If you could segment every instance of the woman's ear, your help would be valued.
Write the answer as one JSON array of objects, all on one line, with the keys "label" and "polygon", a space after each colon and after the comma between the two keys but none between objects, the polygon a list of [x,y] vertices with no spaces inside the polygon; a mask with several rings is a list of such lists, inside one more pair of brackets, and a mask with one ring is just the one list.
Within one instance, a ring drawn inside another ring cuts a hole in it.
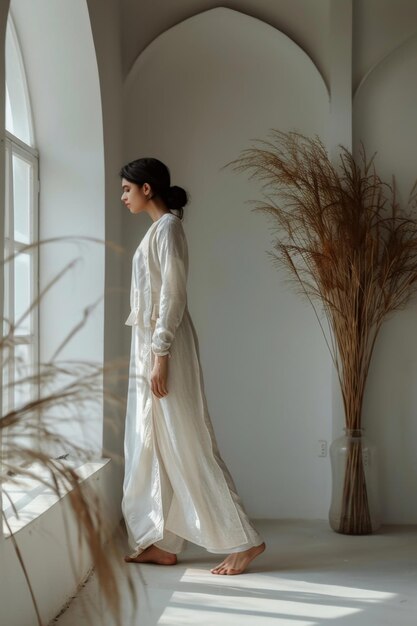
[{"label": "woman's ear", "polygon": [[152,190],[149,184],[145,182],[142,187],[144,194],[146,195],[148,199],[151,199],[153,196]]}]

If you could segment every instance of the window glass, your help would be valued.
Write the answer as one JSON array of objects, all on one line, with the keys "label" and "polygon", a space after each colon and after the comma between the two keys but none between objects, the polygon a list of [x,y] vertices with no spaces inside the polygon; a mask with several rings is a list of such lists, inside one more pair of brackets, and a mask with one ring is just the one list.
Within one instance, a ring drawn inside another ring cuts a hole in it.
[{"label": "window glass", "polygon": [[[28,312],[38,295],[38,247],[29,245],[36,242],[38,237],[38,153],[33,144],[31,114],[24,69],[17,36],[9,13],[6,40],[6,82],[5,193],[4,288],[3,333],[7,340],[7,348],[2,349],[3,414],[9,413],[34,400],[38,393],[37,385],[30,380],[39,373],[39,339],[36,331],[38,324],[38,314],[36,306]],[[33,444],[25,432],[26,423],[23,418],[21,424],[11,426],[3,431],[1,455],[6,459],[12,454],[13,445]],[[11,329],[14,336],[8,336]]]},{"label": "window glass", "polygon": [[13,22],[10,16],[7,22],[5,55],[6,67],[6,129],[11,133],[30,146],[34,146],[31,118],[31,113],[26,80],[23,62],[19,46],[17,35]]},{"label": "window glass", "polygon": [[28,403],[31,397],[32,389],[31,376],[32,372],[30,367],[32,358],[31,353],[32,349],[30,344],[26,344],[22,343],[15,346],[14,368],[14,383],[13,387],[14,397],[14,403],[15,409]]},{"label": "window glass", "polygon": [[13,194],[14,216],[14,239],[23,243],[29,243],[31,238],[30,225],[30,213],[32,178],[32,165],[17,155],[13,154]]},{"label": "window glass", "polygon": [[15,329],[15,334],[19,335],[31,333],[31,315],[26,315],[32,301],[32,282],[31,257],[28,253],[19,252],[15,259],[15,269],[14,273],[15,283],[15,287],[14,291],[15,295],[14,303],[15,313],[15,324],[23,317],[24,318]]}]

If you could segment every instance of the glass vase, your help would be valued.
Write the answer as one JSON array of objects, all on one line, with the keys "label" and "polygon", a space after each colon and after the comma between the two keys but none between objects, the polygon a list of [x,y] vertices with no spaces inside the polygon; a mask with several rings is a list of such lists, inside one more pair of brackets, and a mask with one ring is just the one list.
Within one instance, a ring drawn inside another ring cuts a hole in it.
[{"label": "glass vase", "polygon": [[345,534],[359,535],[370,534],[376,531],[381,526],[379,501],[377,455],[376,446],[364,436],[364,429],[352,429],[344,428],[346,434],[334,440],[330,447],[330,455],[332,474],[332,495],[329,513],[329,522],[332,529],[337,532]]}]

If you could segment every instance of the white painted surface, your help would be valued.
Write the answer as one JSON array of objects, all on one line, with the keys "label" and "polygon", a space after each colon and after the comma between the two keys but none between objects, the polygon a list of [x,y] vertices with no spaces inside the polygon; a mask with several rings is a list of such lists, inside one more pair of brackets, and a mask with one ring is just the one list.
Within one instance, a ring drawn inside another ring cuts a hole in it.
[{"label": "white painted surface", "polygon": [[[125,161],[154,154],[171,168],[171,182],[189,190],[192,202],[185,209],[184,223],[190,251],[189,306],[199,337],[209,410],[223,451],[250,514],[259,517],[326,517],[329,500],[330,477],[328,460],[319,459],[315,454],[317,439],[331,439],[330,359],[312,308],[283,283],[284,274],[273,267],[265,251],[273,248],[268,232],[269,220],[263,215],[252,213],[245,201],[249,198],[262,198],[259,188],[231,170],[219,170],[249,144],[249,138],[264,138],[271,128],[292,129],[326,138],[329,117],[328,92],[317,69],[307,55],[285,35],[258,20],[223,7],[195,16],[164,33],[142,53],[125,83]],[[150,226],[147,215],[131,216],[126,240],[133,251],[141,238],[140,231]]]},{"label": "white painted surface", "polygon": [[[44,227],[41,236],[89,235],[104,238],[104,178],[103,143],[100,94],[94,48],[86,3],[79,0],[71,3],[51,2],[28,3],[24,1],[16,3],[22,19],[26,37],[22,37],[31,61],[29,74],[36,85],[32,84],[33,106],[36,117],[37,145],[41,153],[43,211]],[[76,526],[65,498],[18,531],[15,537],[22,555],[45,623],[55,615],[73,592],[75,586],[91,565],[91,556],[84,545],[78,554]],[[45,316],[43,360],[48,358],[59,340],[78,322],[87,303],[104,294],[104,245],[83,243],[79,248],[75,244],[48,245],[48,252],[43,257],[45,279],[77,254],[83,256],[78,273],[74,271],[49,301],[50,310]],[[0,529],[0,590],[1,622],[11,626],[32,626],[36,619],[29,589],[10,538],[3,539]],[[84,329],[66,352],[65,357],[103,362],[103,341],[104,309],[102,301]],[[113,460],[90,480],[99,490],[109,528],[113,528],[120,517],[120,476]],[[84,420],[91,416],[96,425],[88,431],[100,454],[102,444],[103,406],[84,413]],[[0,12],[2,39],[6,16],[2,3]],[[65,534],[64,515],[69,523],[70,538]],[[78,434],[72,428],[69,435],[74,442]],[[106,24],[113,26],[114,22],[109,15]],[[76,566],[74,570],[71,556],[76,556]],[[113,50],[107,37],[107,51]],[[104,13],[100,5],[100,17]],[[110,97],[106,104],[108,110]]]},{"label": "white painted surface", "polygon": [[[214,575],[209,570],[222,561],[225,555],[209,555],[200,548],[191,544],[180,554],[176,566],[165,566],[150,564],[125,564],[135,581],[134,591],[139,605],[134,606],[122,571],[118,577],[122,587],[122,621],[124,626],[139,626],[197,624],[205,626],[326,626],[340,623],[352,626],[379,626],[384,625],[409,626],[414,623],[417,604],[415,588],[417,536],[415,526],[385,526],[381,533],[373,536],[349,537],[332,532],[325,521],[275,520],[257,520],[257,524],[265,537],[266,550],[250,563],[244,575]],[[79,595],[57,621],[55,626],[114,626],[104,601],[94,610],[98,592],[97,577],[93,574]],[[120,552],[126,549],[125,542],[120,541]],[[83,607],[88,609],[88,620]]]},{"label": "white painted surface", "polygon": [[417,15],[417,3],[413,0],[358,0],[353,0],[353,16],[354,20],[353,43],[354,58],[353,71],[353,92],[355,93],[360,84],[374,67],[416,33]]},{"label": "white painted surface", "polygon": [[[40,305],[40,362],[49,362],[64,339],[78,327],[82,326],[58,354],[56,360],[88,361],[103,365],[104,293],[104,238],[105,211],[104,206],[104,154],[99,77],[86,0],[76,0],[72,2],[43,0],[34,4],[31,0],[16,0],[11,5],[26,68],[34,120],[35,142],[40,154],[40,180],[41,184],[39,236],[41,241],[53,237],[59,237],[58,242],[42,244],[40,248],[40,291],[65,268],[76,262],[42,298]],[[86,403],[79,418],[66,408],[56,408],[46,414],[53,417],[53,429],[74,443],[101,453],[103,403]],[[86,241],[67,241],[66,237],[93,237],[99,239],[97,243]],[[58,446],[53,452],[57,455],[68,451]],[[93,304],[92,312],[85,311]],[[67,378],[59,384],[68,384]]]},{"label": "white painted surface", "polygon": [[[332,53],[329,35],[330,8],[333,0],[260,0],[227,0],[227,7],[259,20],[285,33],[310,56],[325,78],[326,84],[330,84],[330,68]],[[149,44],[161,34],[183,21],[218,5],[214,0],[177,0],[170,2],[163,0],[152,0],[152,3],[133,0],[118,0],[121,17],[121,43],[123,76],[127,75],[137,58]],[[410,4],[414,0],[408,0]]]},{"label": "white painted surface", "polygon": [[[365,401],[364,418],[368,434],[378,445],[381,466],[380,470],[383,519],[393,523],[417,522],[417,457],[416,453],[417,427],[416,413],[417,407],[416,381],[417,377],[417,337],[416,326],[417,306],[415,298],[405,310],[395,313],[382,328],[376,347],[370,373]],[[354,102],[355,133],[354,138],[355,149],[358,154],[360,140],[365,142],[368,160],[376,150],[375,165],[377,172],[386,182],[391,183],[394,174],[397,186],[397,200],[402,206],[406,205],[410,190],[417,177],[417,127],[416,123],[417,87],[414,78],[417,71],[417,34],[401,46],[397,48],[369,73],[357,92]]]},{"label": "white painted surface", "polygon": [[[43,622],[47,625],[73,593],[77,585],[91,568],[91,554],[84,540],[79,546],[78,527],[68,497],[64,497],[45,512],[33,520],[16,533],[15,538],[29,578]],[[8,626],[33,626],[38,623],[27,583],[10,537],[0,541],[0,589],[1,623]],[[111,477],[111,462],[87,479],[87,484],[105,508],[108,499],[107,484]],[[104,524],[108,524],[107,537],[109,529],[114,528],[114,518],[105,516],[103,507],[102,511]]]}]

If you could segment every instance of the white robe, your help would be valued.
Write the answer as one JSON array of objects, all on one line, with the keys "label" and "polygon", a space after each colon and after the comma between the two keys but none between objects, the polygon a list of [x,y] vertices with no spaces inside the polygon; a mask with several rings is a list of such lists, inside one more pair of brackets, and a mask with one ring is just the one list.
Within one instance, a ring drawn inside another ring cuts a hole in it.
[{"label": "white robe", "polygon": [[[130,546],[135,557],[152,544],[174,553],[179,553],[187,540],[204,547],[208,552],[222,553],[244,550],[263,541],[246,514],[229,471],[220,455],[207,407],[200,361],[197,335],[188,310],[186,287],[188,271],[188,248],[182,221],[173,213],[166,213],[152,224],[135,252],[132,262],[131,312],[125,323],[132,326],[130,369],[124,444],[125,462],[122,508]],[[169,354],[166,396],[159,398],[152,393],[149,379],[156,355]]]}]

